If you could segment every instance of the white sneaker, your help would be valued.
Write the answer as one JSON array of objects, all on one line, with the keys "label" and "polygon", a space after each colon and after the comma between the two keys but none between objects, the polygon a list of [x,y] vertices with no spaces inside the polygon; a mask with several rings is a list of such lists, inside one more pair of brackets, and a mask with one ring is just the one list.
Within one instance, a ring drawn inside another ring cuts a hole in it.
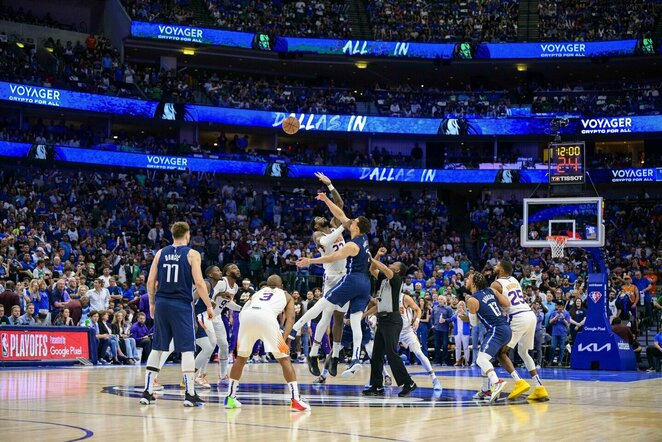
[{"label": "white sneaker", "polygon": [[269,361],[268,357],[265,354],[263,357],[262,355],[261,362],[264,363],[268,363]]},{"label": "white sneaker", "polygon": [[541,366],[540,365],[536,365],[536,370],[541,370]]},{"label": "white sneaker", "polygon": [[350,378],[354,376],[361,368],[362,367],[360,361],[356,360],[352,360],[349,364],[348,368],[342,373],[341,377],[344,378]]},{"label": "white sneaker", "polygon": [[206,376],[202,376],[200,377],[196,377],[194,381],[195,385],[199,386],[202,388],[206,389],[210,389],[212,387],[211,386],[206,379]]},{"label": "white sneaker", "polygon": [[435,377],[432,382],[433,386],[433,389],[436,391],[442,391],[443,389],[440,382],[438,378]]},{"label": "white sneaker", "polygon": [[162,391],[164,389],[163,385],[162,385],[156,381],[154,381],[153,387],[153,391]]}]

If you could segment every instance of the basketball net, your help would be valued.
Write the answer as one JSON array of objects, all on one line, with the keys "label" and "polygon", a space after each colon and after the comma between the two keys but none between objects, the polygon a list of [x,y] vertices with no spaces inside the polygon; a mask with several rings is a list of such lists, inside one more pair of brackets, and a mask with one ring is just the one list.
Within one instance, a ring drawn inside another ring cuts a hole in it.
[{"label": "basketball net", "polygon": [[564,236],[548,236],[547,239],[551,249],[551,254],[552,258],[564,258],[564,249],[568,239],[568,237]]}]

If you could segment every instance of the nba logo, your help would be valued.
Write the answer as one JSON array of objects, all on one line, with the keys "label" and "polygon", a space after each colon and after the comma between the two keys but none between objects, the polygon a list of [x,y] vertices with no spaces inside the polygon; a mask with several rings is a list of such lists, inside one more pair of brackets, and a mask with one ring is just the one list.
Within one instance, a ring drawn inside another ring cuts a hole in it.
[{"label": "nba logo", "polygon": [[590,293],[590,298],[596,303],[599,301],[602,296],[602,293],[598,291],[595,291]]},{"label": "nba logo", "polygon": [[8,340],[7,335],[6,333],[2,333],[1,339],[2,351],[2,355],[3,357],[7,357],[9,356],[8,345]]}]

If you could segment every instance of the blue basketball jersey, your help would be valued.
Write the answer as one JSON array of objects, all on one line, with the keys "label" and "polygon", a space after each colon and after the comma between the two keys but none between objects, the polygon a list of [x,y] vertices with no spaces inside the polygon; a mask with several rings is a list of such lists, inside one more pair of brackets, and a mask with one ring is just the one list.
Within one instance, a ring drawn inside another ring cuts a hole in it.
[{"label": "blue basketball jersey", "polygon": [[481,322],[488,328],[492,328],[503,325],[507,325],[506,318],[503,316],[494,292],[489,288],[478,291],[472,295],[479,303],[479,308],[477,315]]},{"label": "blue basketball jersey", "polygon": [[185,300],[189,302],[193,301],[193,283],[192,270],[188,260],[188,254],[191,248],[187,246],[174,246],[170,245],[162,248],[158,264],[158,284],[156,297]]},{"label": "blue basketball jersey", "polygon": [[346,267],[348,275],[363,275],[368,276],[369,274],[370,263],[369,244],[368,237],[364,234],[351,239],[350,241],[356,244],[359,248],[359,253],[355,256],[351,256],[347,258],[347,263]]}]

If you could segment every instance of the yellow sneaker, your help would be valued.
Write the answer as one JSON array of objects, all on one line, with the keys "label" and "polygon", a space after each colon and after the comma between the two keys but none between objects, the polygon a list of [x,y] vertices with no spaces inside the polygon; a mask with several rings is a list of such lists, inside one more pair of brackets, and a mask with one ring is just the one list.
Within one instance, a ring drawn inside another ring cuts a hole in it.
[{"label": "yellow sneaker", "polygon": [[529,400],[543,401],[547,401],[549,400],[549,396],[547,391],[544,386],[539,386],[537,387],[536,387],[533,393],[526,398]]},{"label": "yellow sneaker", "polygon": [[515,385],[512,391],[508,396],[508,400],[512,400],[517,398],[523,394],[530,390],[531,386],[524,380],[520,379],[521,380],[516,381]]}]

